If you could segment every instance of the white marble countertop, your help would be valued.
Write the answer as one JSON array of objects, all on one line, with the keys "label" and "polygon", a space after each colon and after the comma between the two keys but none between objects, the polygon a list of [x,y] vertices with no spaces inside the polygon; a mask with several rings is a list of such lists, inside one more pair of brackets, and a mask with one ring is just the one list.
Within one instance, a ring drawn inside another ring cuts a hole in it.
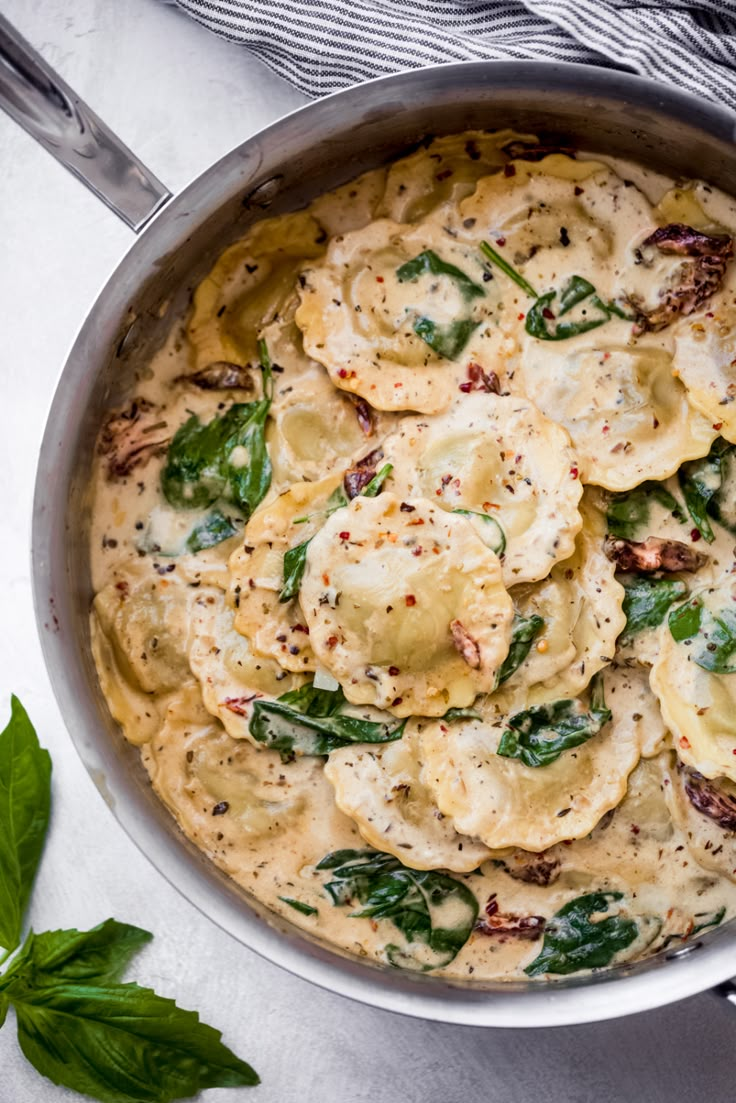
[{"label": "white marble countertop", "polygon": [[[131,973],[223,1030],[225,1041],[257,1068],[263,1080],[260,1088],[212,1091],[205,1099],[223,1103],[339,1103],[399,1103],[532,1103],[539,1099],[556,1103],[678,1103],[698,1099],[721,1103],[733,1098],[736,1073],[736,1018],[729,1007],[707,994],[655,1012],[591,1026],[531,1032],[450,1027],[402,1018],[353,1003],[310,986],[257,957],[214,926],[173,890],[123,834],[81,765],[59,715],[43,665],[32,608],[29,568],[30,513],[36,456],[49,403],[68,348],[100,286],[131,243],[132,233],[0,112],[0,200],[2,352],[0,379],[0,468],[5,488],[0,520],[1,619],[0,652],[0,726],[4,725],[11,690],[22,699],[54,761],[53,824],[29,915],[36,930],[91,926],[110,916],[146,927],[156,936]],[[240,48],[216,39],[176,10],[154,0],[3,0],[2,11],[173,191],[263,125],[304,100]],[[21,1057],[10,1016],[0,1035],[0,1103],[55,1103],[80,1098],[42,1079]]]}]

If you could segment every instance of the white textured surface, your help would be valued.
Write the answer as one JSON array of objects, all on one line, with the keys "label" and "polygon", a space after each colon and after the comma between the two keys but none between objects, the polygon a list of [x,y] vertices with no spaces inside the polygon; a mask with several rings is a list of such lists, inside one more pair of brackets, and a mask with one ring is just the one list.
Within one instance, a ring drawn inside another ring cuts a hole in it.
[{"label": "white textured surface", "polygon": [[[260,959],[211,925],[159,876],[122,833],[79,762],[56,708],[43,666],[32,611],[28,556],[31,498],[36,455],[52,391],[67,350],[100,285],[131,242],[132,234],[28,137],[0,113],[0,287],[2,350],[0,377],[0,469],[4,486],[0,516],[1,603],[0,608],[0,719],[4,723],[10,690],[21,697],[54,761],[54,822],[34,895],[30,919],[37,931],[60,926],[88,927],[110,916],[146,927],[157,935],[132,972],[223,1030],[226,1041],[257,1068],[264,1082],[260,1088],[210,1092],[207,1101],[269,1103],[474,1103],[637,1103],[724,1102],[732,1098],[736,1063],[736,1015],[708,994],[657,1012],[600,1025],[533,1032],[457,1028],[403,1019],[351,1003],[301,982]],[[173,190],[258,128],[303,100],[240,49],[219,41],[174,10],[150,0],[3,0],[2,11]],[[19,1054],[10,1017],[0,1036],[0,1103],[54,1103],[79,1098],[42,1080]]]}]

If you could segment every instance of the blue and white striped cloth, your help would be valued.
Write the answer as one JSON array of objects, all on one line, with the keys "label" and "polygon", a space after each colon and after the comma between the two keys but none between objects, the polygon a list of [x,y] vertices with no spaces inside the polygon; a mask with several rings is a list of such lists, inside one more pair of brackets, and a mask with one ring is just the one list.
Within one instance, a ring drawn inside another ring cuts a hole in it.
[{"label": "blue and white striped cloth", "polygon": [[245,46],[277,73],[305,94],[316,98],[357,82],[403,69],[456,60],[495,59],[536,59],[587,63],[632,71],[705,96],[736,110],[736,0],[175,0],[178,6],[215,33]]}]

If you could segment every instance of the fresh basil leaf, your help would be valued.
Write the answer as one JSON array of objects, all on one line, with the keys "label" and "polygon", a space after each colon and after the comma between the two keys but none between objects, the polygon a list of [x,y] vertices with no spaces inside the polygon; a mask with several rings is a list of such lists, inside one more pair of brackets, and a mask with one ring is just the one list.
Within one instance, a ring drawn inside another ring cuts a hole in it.
[{"label": "fresh basil leaf", "polygon": [[546,766],[555,761],[564,751],[581,745],[597,734],[611,718],[611,712],[605,705],[602,679],[597,675],[591,682],[590,707],[588,711],[580,699],[562,700],[532,707],[509,717],[508,724],[512,730],[504,732],[496,752],[499,756],[519,759],[525,766],[534,768]]},{"label": "fresh basil leaf", "polygon": [[402,736],[406,721],[376,722],[345,714],[341,711],[347,703],[341,690],[319,690],[310,684],[271,700],[258,700],[254,703],[249,725],[249,732],[256,740],[281,753],[283,759],[290,760],[297,754],[322,756],[340,747],[355,743],[382,743],[394,741]]},{"label": "fresh basil leaf", "polygon": [[686,523],[687,516],[675,497],[660,483],[649,481],[629,491],[612,494],[609,499],[607,514],[607,527],[610,534],[621,539],[635,539],[640,529],[649,524],[651,504],[655,501],[673,515],[680,523]]},{"label": "fresh basil leaf", "polygon": [[623,581],[625,592],[623,611],[626,616],[626,626],[621,638],[621,643],[629,643],[634,636],[647,629],[655,628],[660,625],[671,606],[682,599],[687,593],[687,585],[680,580],[659,579],[637,576],[633,576]]},{"label": "fresh basil leaf", "polygon": [[512,624],[512,635],[508,655],[499,669],[496,678],[496,688],[509,679],[524,661],[528,655],[534,640],[545,625],[544,619],[536,614],[527,618],[515,613]]},{"label": "fresh basil leaf", "polygon": [[35,731],[20,701],[14,695],[11,699],[11,717],[0,737],[0,946],[10,953],[19,945],[23,918],[42,851],[50,814],[50,794],[51,760],[48,752],[40,747]]},{"label": "fresh basil leaf", "polygon": [[480,249],[484,256],[496,266],[510,279],[528,295],[533,298],[537,298],[537,293],[531,285],[486,241],[480,242]]},{"label": "fresh basil leaf", "polygon": [[22,975],[17,975],[5,992],[16,1011],[20,1049],[36,1070],[56,1084],[93,1097],[105,1103],[164,1103],[193,1095],[208,1087],[250,1086],[260,1082],[256,1072],[222,1044],[220,1032],[200,1022],[196,1012],[182,1010],[173,1001],[135,984],[93,984],[62,982],[38,987]]},{"label": "fresh basil leaf", "polygon": [[736,674],[736,663],[730,661],[736,656],[736,610],[725,608],[716,616],[703,605],[701,598],[696,597],[671,611],[668,618],[669,629],[676,642],[695,641],[689,653],[690,659],[703,669],[715,674]]},{"label": "fresh basil leaf", "polygon": [[394,466],[390,463],[386,463],[366,485],[361,492],[360,496],[372,498],[377,496],[381,491],[384,483],[391,473]]},{"label": "fresh basil leaf", "polygon": [[315,907],[293,898],[285,896],[279,896],[278,898],[298,912],[306,916],[318,915],[318,909]]},{"label": "fresh basil leaf", "polygon": [[465,347],[471,335],[480,323],[469,319],[462,319],[443,325],[439,325],[426,316],[420,316],[413,322],[413,330],[428,346],[440,356],[449,360],[455,360],[461,353]]},{"label": "fresh basil leaf", "polygon": [[424,274],[443,275],[451,279],[456,285],[466,301],[485,296],[485,289],[473,281],[458,267],[444,261],[433,250],[425,250],[414,258],[402,265],[395,271],[400,283],[415,279]]},{"label": "fresh basil leaf", "polygon": [[707,456],[701,459],[693,460],[683,464],[678,473],[678,478],[688,511],[693,522],[704,539],[710,544],[715,538],[708,515],[719,520],[730,531],[736,531],[733,526],[734,494],[731,486],[731,502],[723,493],[725,483],[730,483],[729,475],[736,451],[735,446],[719,437],[713,444]]},{"label": "fresh basil leaf", "polygon": [[238,528],[233,522],[231,518],[226,516],[219,510],[214,510],[198,525],[191,532],[186,542],[186,547],[189,552],[195,554],[200,551],[216,545],[230,538],[238,532]]},{"label": "fresh basil leaf", "polygon": [[206,508],[220,498],[233,503],[243,512],[246,521],[265,496],[271,484],[272,469],[265,436],[266,423],[273,395],[273,380],[267,351],[263,342],[259,342],[262,357],[264,397],[258,402],[233,404],[225,413],[202,425],[197,415],[192,415],[177,431],[168,449],[166,464],[161,474],[161,488],[169,504],[182,509]]},{"label": "fresh basil leaf", "polygon": [[478,518],[484,527],[487,527],[492,533],[492,540],[489,546],[499,556],[504,554],[506,546],[506,541],[505,534],[500,524],[495,518],[488,514],[462,508],[452,509],[453,513],[465,516],[471,518]]},{"label": "fresh basil leaf", "polygon": [[[334,878],[324,886],[336,906],[359,903],[363,908],[350,914],[356,917],[391,921],[406,938],[407,946],[386,945],[387,960],[393,965],[426,971],[449,964],[466,943],[474,927],[478,913],[478,903],[474,894],[462,883],[449,876],[431,871],[418,871],[405,867],[394,856],[371,850],[344,849],[327,855],[315,868],[319,871],[329,871]],[[436,957],[435,962],[423,960],[421,945],[426,946]]]},{"label": "fresh basil leaf", "polygon": [[306,560],[307,550],[312,538],[304,541],[290,549],[284,554],[283,577],[282,587],[279,596],[279,601],[283,603],[293,600],[299,592],[306,566]]},{"label": "fresh basil leaf", "polygon": [[[551,291],[537,297],[527,313],[525,323],[525,329],[528,334],[541,340],[564,340],[595,329],[609,321],[611,316],[606,306],[595,293],[595,287],[581,276],[573,275],[559,292]],[[575,306],[589,299],[589,307],[599,312],[598,316],[581,318],[575,321],[563,321],[559,320]],[[557,315],[552,312],[552,305],[558,297]],[[549,322],[555,320],[554,329],[550,329]]]},{"label": "fresh basil leaf", "polygon": [[33,987],[61,983],[105,983],[118,981],[130,960],[153,937],[150,933],[140,928],[110,919],[89,931],[83,932],[73,929],[29,934],[22,949],[0,981],[0,988],[5,988],[18,976]]},{"label": "fresh basil leaf", "polygon": [[608,912],[611,904],[623,898],[621,892],[593,892],[570,901],[557,911],[546,925],[542,951],[524,970],[529,977],[547,973],[565,975],[584,969],[600,968],[609,964],[617,953],[629,946],[638,935],[638,926],[634,920],[619,914],[593,920],[592,916]]}]

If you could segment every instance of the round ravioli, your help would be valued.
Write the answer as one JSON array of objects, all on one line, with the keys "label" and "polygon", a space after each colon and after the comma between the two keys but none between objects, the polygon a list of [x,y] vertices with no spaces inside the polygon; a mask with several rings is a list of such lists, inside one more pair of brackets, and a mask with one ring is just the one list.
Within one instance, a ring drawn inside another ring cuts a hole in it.
[{"label": "round ravioli", "polygon": [[197,688],[179,694],[168,707],[162,728],[142,753],[155,790],[172,811],[185,833],[222,868],[232,875],[242,875],[243,847],[294,828],[306,805],[308,785],[314,768],[308,761],[292,764],[286,775],[278,753],[256,748],[246,741],[231,738],[203,707]]},{"label": "round ravioli", "polygon": [[212,364],[221,362],[245,365],[259,360],[257,341],[264,327],[273,322],[293,296],[298,273],[305,262],[324,254],[326,235],[321,226],[309,212],[299,211],[256,222],[242,239],[224,251],[208,275],[198,286],[194,294],[193,310],[186,332],[194,352],[194,365],[198,371]]},{"label": "round ravioli", "polygon": [[466,514],[485,543],[501,553],[505,585],[544,578],[555,563],[571,555],[582,520],[578,507],[582,492],[576,459],[566,433],[521,397],[490,394],[467,394],[449,413],[430,419],[406,418],[384,444],[385,458],[393,464],[391,489],[400,497],[426,497],[447,510]]},{"label": "round ravioli", "polygon": [[228,599],[235,609],[234,628],[248,639],[255,654],[274,659],[287,671],[315,671],[316,664],[304,618],[296,598],[296,588],[287,600],[285,591],[290,561],[286,556],[291,552],[298,563],[307,544],[330,514],[330,498],[336,492],[342,502],[342,473],[311,483],[298,483],[255,512],[246,529],[245,543],[232,555],[230,562],[231,584]]},{"label": "round ravioli", "polygon": [[192,604],[189,658],[191,669],[200,684],[203,702],[207,710],[221,721],[229,735],[234,738],[250,738],[248,727],[253,701],[264,695],[276,697],[297,687],[301,680],[283,670],[275,661],[254,655],[247,640],[233,628],[234,611],[225,602],[224,595],[203,594]]},{"label": "round ravioli", "polygon": [[325,766],[325,775],[334,788],[337,807],[354,821],[366,842],[380,851],[394,854],[406,866],[416,869],[446,869],[462,873],[475,869],[492,854],[482,843],[458,834],[450,822],[438,811],[431,793],[422,780],[423,766],[417,730],[411,725],[400,740],[380,746],[360,745],[342,748],[331,753]]},{"label": "round ravioli", "polygon": [[460,244],[444,230],[440,221],[431,219],[415,227],[381,219],[361,230],[333,239],[323,262],[305,271],[296,320],[302,331],[306,353],[324,365],[337,388],[359,395],[379,410],[416,410],[433,414],[449,407],[469,362],[484,359],[484,341],[496,300],[492,283],[485,282],[483,257],[472,244]]},{"label": "round ravioli", "polygon": [[732,442],[736,442],[736,267],[732,263],[721,291],[706,303],[704,309],[680,321],[675,330],[675,350],[673,369],[686,388],[688,397],[693,406],[718,428],[718,432]]},{"label": "round ravioli", "polygon": [[717,433],[711,422],[689,406],[685,388],[673,376],[672,358],[655,335],[642,339],[633,345],[627,344],[631,325],[621,320],[612,320],[599,330],[554,343],[525,336],[520,385],[543,412],[568,430],[581,463],[581,476],[584,480],[614,491],[627,490],[646,480],[662,480],[673,474],[685,460],[706,455]]},{"label": "round ravioli", "polygon": [[[651,686],[659,700],[664,721],[674,735],[674,744],[681,761],[708,778],[725,777],[736,782],[736,673],[718,673],[712,668],[722,663],[721,668],[734,666],[724,656],[724,637],[727,650],[729,634],[734,630],[734,602],[736,598],[736,582],[727,579],[718,586],[692,595],[683,608],[686,617],[690,610],[700,622],[700,630],[685,638],[675,639],[666,619],[659,631],[657,654],[650,673]],[[689,631],[686,620],[680,620],[677,630],[680,636]]]},{"label": "round ravioli", "polygon": [[697,772],[679,763],[673,763],[668,774],[668,784],[664,786],[665,797],[674,822],[686,836],[688,848],[700,866],[736,881],[736,783],[726,778],[718,778],[710,781]]},{"label": "round ravioli", "polygon": [[492,690],[497,672],[508,651],[513,609],[503,583],[499,558],[484,544],[467,518],[449,513],[422,498],[403,502],[393,494],[384,493],[375,498],[358,497],[331,516],[309,544],[299,600],[309,632],[311,646],[321,665],[341,684],[348,701],[389,709],[395,716],[443,715],[448,708],[470,705],[477,694]]},{"label": "round ravioli", "polygon": [[442,203],[456,203],[472,193],[478,181],[486,175],[500,170],[510,159],[503,147],[513,148],[517,144],[536,144],[536,137],[506,129],[493,132],[469,131],[459,135],[448,135],[433,139],[430,143],[392,165],[387,175],[384,196],[377,214],[405,223],[419,221]]},{"label": "round ravioli", "polygon": [[616,648],[616,640],[625,627],[626,619],[623,609],[624,589],[615,578],[615,566],[604,553],[605,517],[590,500],[585,500],[582,509],[584,525],[577,538],[573,555],[553,568],[548,578],[537,583],[514,586],[510,591],[517,616],[524,618],[540,617],[543,623],[525,659],[505,683],[501,691],[505,701],[519,707],[548,700],[551,693],[561,697],[574,697],[583,691],[595,674],[612,661]]},{"label": "round ravioli", "polygon": [[512,847],[538,852],[564,840],[587,836],[604,814],[618,804],[626,792],[628,776],[638,761],[647,732],[641,714],[631,711],[627,698],[628,673],[624,668],[604,672],[605,700],[613,718],[582,745],[563,751],[556,760],[539,767],[526,766],[523,761],[497,754],[502,735],[508,730],[509,713],[499,710],[481,720],[445,724],[441,720],[422,726],[421,739],[425,781],[433,792],[439,810],[452,819],[457,831],[478,838],[492,849]]}]

